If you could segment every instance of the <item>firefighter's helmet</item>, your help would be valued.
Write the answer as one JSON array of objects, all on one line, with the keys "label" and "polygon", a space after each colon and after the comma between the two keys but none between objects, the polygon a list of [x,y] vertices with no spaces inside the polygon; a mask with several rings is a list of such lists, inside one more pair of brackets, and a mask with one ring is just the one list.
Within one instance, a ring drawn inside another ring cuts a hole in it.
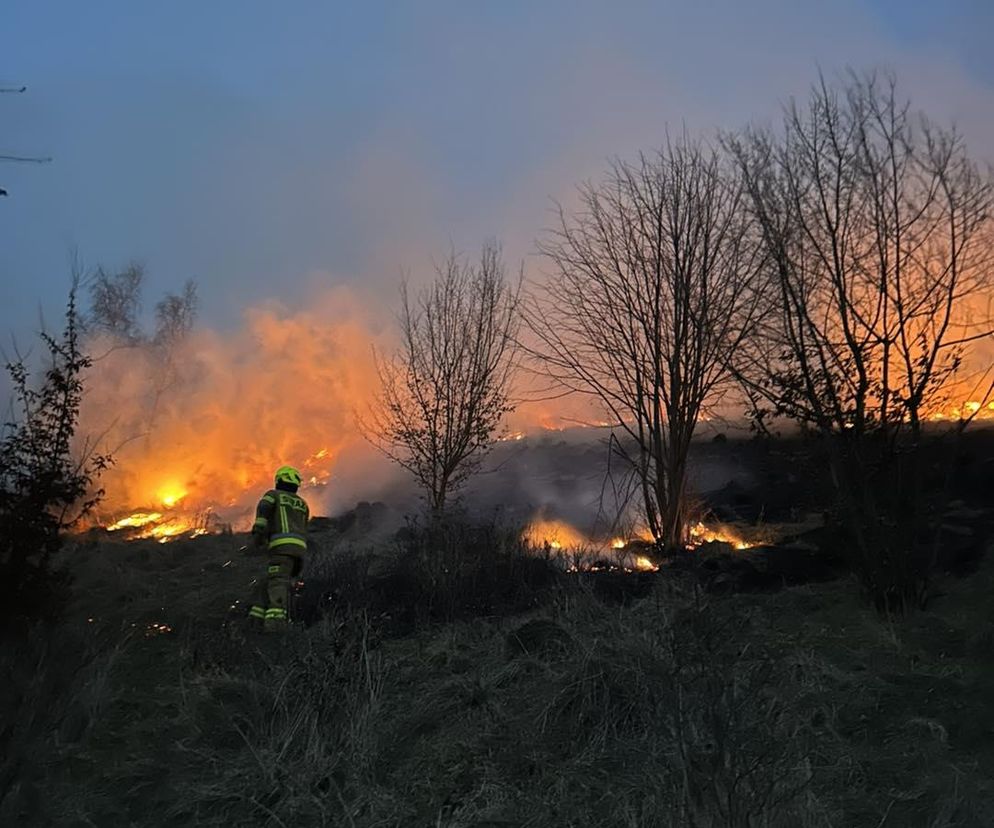
[{"label": "firefighter's helmet", "polygon": [[298,470],[290,466],[282,466],[277,471],[275,475],[275,481],[278,483],[282,482],[296,486],[300,486],[302,479]]}]

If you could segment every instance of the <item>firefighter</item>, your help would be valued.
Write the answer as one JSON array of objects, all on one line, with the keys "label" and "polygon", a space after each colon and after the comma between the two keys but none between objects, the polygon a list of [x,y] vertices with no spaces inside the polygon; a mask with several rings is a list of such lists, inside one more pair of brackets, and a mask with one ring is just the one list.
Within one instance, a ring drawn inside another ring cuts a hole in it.
[{"label": "firefighter", "polygon": [[309,516],[309,506],[297,493],[301,480],[300,473],[293,467],[283,466],[275,473],[275,487],[264,494],[258,503],[252,533],[256,548],[266,548],[269,558],[267,578],[259,581],[254,600],[249,612],[250,619],[268,632],[279,632],[287,628],[290,584],[291,579],[300,573],[306,548],[306,532]]}]

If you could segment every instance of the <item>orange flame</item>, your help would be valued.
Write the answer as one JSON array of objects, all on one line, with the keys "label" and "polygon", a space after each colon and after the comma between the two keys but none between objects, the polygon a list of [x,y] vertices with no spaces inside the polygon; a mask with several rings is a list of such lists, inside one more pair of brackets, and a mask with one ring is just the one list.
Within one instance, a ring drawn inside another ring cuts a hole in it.
[{"label": "orange flame", "polygon": [[170,486],[159,490],[158,497],[163,506],[170,509],[174,507],[186,497],[187,491]]},{"label": "orange flame", "polygon": [[994,419],[994,401],[985,403],[975,400],[970,400],[958,405],[953,405],[950,409],[932,412],[927,418],[935,422],[960,420],[972,417],[978,420],[989,420]]},{"label": "orange flame", "polygon": [[728,543],[738,550],[750,549],[754,545],[746,541],[725,527],[712,528],[707,526],[700,521],[690,528],[690,547],[696,547],[709,542],[719,542]]},{"label": "orange flame", "polygon": [[179,514],[165,516],[160,512],[137,512],[115,521],[106,527],[106,531],[121,533],[130,539],[156,538],[161,543],[181,537],[193,537],[203,535],[208,532],[206,521]]},{"label": "orange flame", "polygon": [[635,569],[639,571],[658,571],[659,566],[651,561],[650,559],[644,556],[636,556],[634,562]]},{"label": "orange flame", "polygon": [[546,545],[553,550],[572,549],[577,549],[589,546],[590,542],[584,535],[565,521],[557,520],[537,520],[530,523],[523,534],[523,539],[533,547],[542,548]]},{"label": "orange flame", "polygon": [[92,340],[88,349],[99,358],[88,377],[79,430],[81,438],[105,434],[101,449],[112,452],[116,463],[100,478],[107,494],[101,508],[113,515],[168,514],[168,519],[155,518],[157,538],[185,533],[206,509],[219,510],[226,522],[247,526],[257,497],[272,485],[272,473],[284,463],[301,469],[305,494],[314,509],[329,508],[322,501],[335,493],[325,487],[350,451],[353,465],[375,471],[352,415],[365,407],[376,383],[370,355],[371,327],[348,291],[336,288],[296,314],[274,305],[248,310],[243,328],[223,336],[211,330],[196,330],[168,351],[154,344],[129,347],[107,340]]},{"label": "orange flame", "polygon": [[162,519],[162,513],[148,513],[138,512],[123,518],[113,523],[106,527],[108,531],[117,531],[128,528],[138,528],[143,527],[149,524],[153,524]]}]

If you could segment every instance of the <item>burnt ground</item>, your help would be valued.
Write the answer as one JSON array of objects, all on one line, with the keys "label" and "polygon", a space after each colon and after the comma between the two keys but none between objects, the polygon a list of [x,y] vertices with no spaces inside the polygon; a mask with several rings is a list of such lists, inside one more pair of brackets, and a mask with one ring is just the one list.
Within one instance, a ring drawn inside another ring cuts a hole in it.
[{"label": "burnt ground", "polygon": [[[811,513],[826,510],[831,491],[825,462],[816,440],[753,438],[738,431],[730,437],[722,432],[693,443],[689,463],[690,493],[700,514],[720,522],[775,523],[797,523]],[[593,428],[566,433],[550,432],[500,445],[490,460],[490,472],[479,477],[464,497],[472,511],[483,515],[500,509],[512,517],[526,520],[537,512],[564,519],[588,533],[604,529],[612,511],[611,485],[604,483],[609,471],[606,436],[599,437]],[[979,506],[994,502],[994,426],[980,423],[956,439],[931,444],[933,473],[929,483],[935,491],[948,486],[948,498]],[[389,502],[403,500],[401,489],[392,489],[381,498]]]},{"label": "burnt ground", "polygon": [[[690,555],[658,562],[670,570],[692,571],[707,591],[767,591],[787,586],[835,579],[849,574],[849,537],[831,517],[831,485],[817,440],[751,438],[738,429],[730,436],[712,427],[710,436],[694,442],[690,459],[690,490],[695,517],[749,541],[754,547],[743,552],[721,543],[708,543]],[[475,520],[497,519],[523,525],[536,516],[564,520],[589,536],[608,538],[625,533],[613,520],[618,510],[611,483],[606,437],[588,429],[561,433],[551,432],[500,445],[490,461],[490,471],[475,481],[463,498],[466,509]],[[929,501],[935,503],[935,521],[940,527],[939,570],[963,576],[976,568],[994,528],[994,427],[980,424],[954,441],[944,440],[930,445]],[[593,555],[600,567],[591,577],[605,592],[624,600],[644,594],[651,576],[628,577],[612,565],[624,562]],[[362,533],[345,533],[348,542],[359,542],[375,524],[396,526],[398,511],[363,505],[366,525]],[[403,486],[385,492],[387,502],[418,506]],[[633,542],[631,552],[649,556],[651,548]],[[371,507],[378,517],[369,521]],[[339,520],[353,520],[349,512]]]},{"label": "burnt ground", "polygon": [[[590,578],[564,582],[532,568],[515,570],[524,587],[447,619],[423,614],[402,629],[391,627],[353,596],[398,571],[419,580],[424,596],[463,597],[497,570],[410,569],[412,546],[384,544],[363,552],[360,541],[391,521],[390,511],[371,505],[317,524],[310,571],[331,571],[350,555],[363,560],[362,576],[315,620],[280,637],[254,636],[244,623],[242,602],[266,562],[245,552],[245,535],[217,535],[167,543],[85,540],[66,552],[75,580],[64,617],[5,641],[0,654],[0,825],[75,826],[297,825],[486,828],[521,826],[839,826],[843,828],[994,825],[994,559],[964,552],[969,565],[943,567],[930,608],[907,618],[883,619],[865,605],[851,576],[782,585],[774,591],[703,590],[692,575],[674,569],[628,577],[637,587],[620,597]],[[817,509],[819,484],[792,446],[703,444],[697,450],[716,468],[736,471],[710,489],[712,507],[745,524],[758,514],[789,520],[792,508]],[[984,521],[994,440],[982,433],[956,462],[947,534],[964,548],[990,547]],[[584,448],[555,446],[524,459],[524,470],[552,509],[557,489],[585,491]],[[781,491],[787,474],[796,474],[788,497]]]}]

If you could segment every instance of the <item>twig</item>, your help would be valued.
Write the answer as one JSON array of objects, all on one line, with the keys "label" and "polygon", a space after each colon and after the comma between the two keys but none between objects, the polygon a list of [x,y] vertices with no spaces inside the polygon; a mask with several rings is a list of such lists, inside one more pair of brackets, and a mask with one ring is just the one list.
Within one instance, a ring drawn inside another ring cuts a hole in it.
[{"label": "twig", "polygon": [[896,801],[892,799],[877,827],[878,828],[883,828]]}]

